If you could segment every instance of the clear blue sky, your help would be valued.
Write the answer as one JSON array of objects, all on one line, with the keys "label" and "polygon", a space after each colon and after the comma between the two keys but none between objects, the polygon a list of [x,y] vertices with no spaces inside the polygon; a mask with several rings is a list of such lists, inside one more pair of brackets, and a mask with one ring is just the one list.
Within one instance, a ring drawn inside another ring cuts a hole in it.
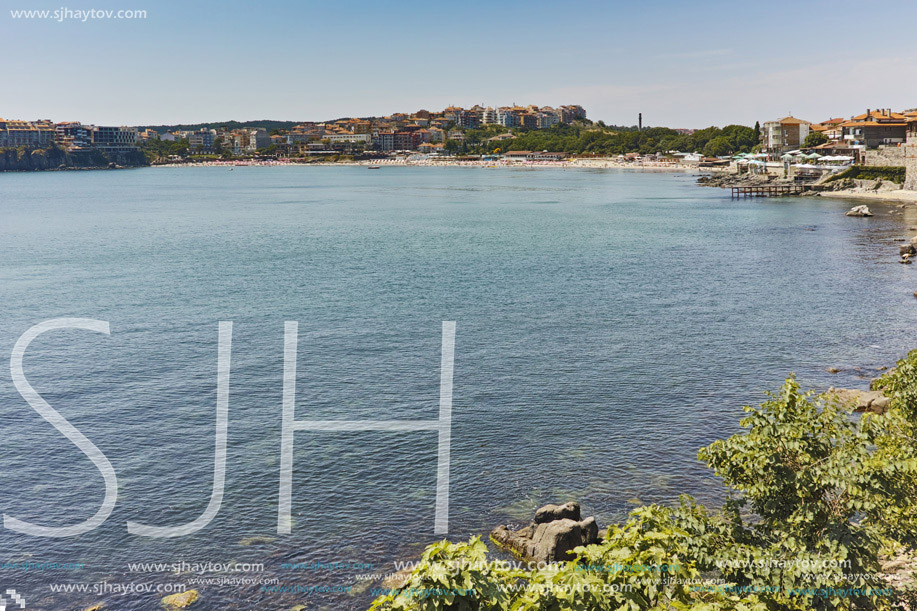
[{"label": "clear blue sky", "polygon": [[[250,119],[315,120],[440,108],[450,105],[529,103],[541,105],[582,104],[591,118],[613,124],[634,124],[640,111],[646,124],[688,128],[762,121],[791,113],[812,121],[864,112],[867,107],[917,108],[917,2],[759,0],[584,2],[492,0],[487,2],[299,1],[122,0],[0,0],[0,117],[78,120],[100,124],[149,124]],[[70,21],[12,19],[11,9],[144,9],[147,19]]]}]

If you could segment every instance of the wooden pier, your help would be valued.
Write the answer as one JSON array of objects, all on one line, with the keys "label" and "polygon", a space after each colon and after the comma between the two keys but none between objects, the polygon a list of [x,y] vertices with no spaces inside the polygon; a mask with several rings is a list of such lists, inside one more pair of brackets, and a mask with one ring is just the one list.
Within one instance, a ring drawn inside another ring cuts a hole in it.
[{"label": "wooden pier", "polygon": [[799,195],[812,189],[810,185],[794,184],[792,185],[769,185],[751,186],[731,187],[731,195],[734,198],[749,197],[765,197],[786,196]]}]

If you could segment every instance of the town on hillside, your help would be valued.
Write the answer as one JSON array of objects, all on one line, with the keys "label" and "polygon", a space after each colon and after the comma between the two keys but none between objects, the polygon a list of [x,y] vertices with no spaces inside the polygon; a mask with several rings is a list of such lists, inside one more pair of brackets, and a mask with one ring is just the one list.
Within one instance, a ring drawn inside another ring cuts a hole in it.
[{"label": "town on hillside", "polygon": [[475,107],[450,106],[438,112],[422,110],[379,117],[349,118],[323,122],[253,122],[249,124],[200,125],[190,129],[144,126],[102,126],[44,120],[0,120],[0,149],[26,151],[54,148],[70,153],[94,151],[120,161],[129,152],[142,151],[148,163],[178,163],[255,158],[297,162],[377,159],[422,161],[426,159],[479,160],[506,163],[552,163],[603,158],[624,165],[676,165],[680,167],[727,167],[741,174],[778,174],[812,181],[855,165],[901,168],[906,188],[917,190],[917,109],[896,111],[890,108],[867,109],[864,113],[812,122],[792,116],[756,123],[754,128],[736,125],[699,130],[643,127],[642,116],[635,127],[615,127],[588,120],[586,110],[580,105]]}]

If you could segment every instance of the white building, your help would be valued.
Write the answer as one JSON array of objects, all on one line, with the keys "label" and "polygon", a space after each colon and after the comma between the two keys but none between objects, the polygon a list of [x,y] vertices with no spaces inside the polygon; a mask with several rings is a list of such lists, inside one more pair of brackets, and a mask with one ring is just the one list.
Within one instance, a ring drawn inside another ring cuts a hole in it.
[{"label": "white building", "polygon": [[327,140],[331,143],[362,143],[367,144],[371,142],[371,134],[367,133],[362,134],[358,133],[341,133],[339,134],[325,134],[320,139]]}]

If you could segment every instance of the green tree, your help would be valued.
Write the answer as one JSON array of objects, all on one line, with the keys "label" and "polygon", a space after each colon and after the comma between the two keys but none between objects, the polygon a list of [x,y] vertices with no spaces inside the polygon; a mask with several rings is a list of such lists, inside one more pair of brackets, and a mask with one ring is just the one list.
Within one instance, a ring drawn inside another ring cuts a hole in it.
[{"label": "green tree", "polygon": [[[513,570],[487,559],[485,547],[475,538],[466,544],[439,543],[429,548],[404,586],[374,600],[372,610],[565,611],[645,610],[742,611],[837,611],[902,609],[901,602],[914,594],[873,579],[879,571],[879,553],[896,545],[917,546],[917,390],[917,354],[915,350],[873,385],[891,399],[887,413],[853,417],[852,408],[831,396],[802,392],[793,375],[759,407],[745,407],[744,432],[701,449],[699,456],[724,482],[730,494],[721,511],[710,511],[684,496],[677,507],[651,505],[634,510],[625,524],[612,526],[602,543],[576,548],[572,559],[539,570]],[[655,574],[607,567],[658,567]]]},{"label": "green tree", "polygon": [[815,131],[811,131],[806,137],[803,144],[803,148],[810,148],[815,147],[828,142],[829,140],[827,136],[822,132]]},{"label": "green tree", "polygon": [[729,155],[734,151],[733,147],[728,138],[724,136],[718,136],[708,142],[704,147],[703,152],[706,157],[717,157]]}]

